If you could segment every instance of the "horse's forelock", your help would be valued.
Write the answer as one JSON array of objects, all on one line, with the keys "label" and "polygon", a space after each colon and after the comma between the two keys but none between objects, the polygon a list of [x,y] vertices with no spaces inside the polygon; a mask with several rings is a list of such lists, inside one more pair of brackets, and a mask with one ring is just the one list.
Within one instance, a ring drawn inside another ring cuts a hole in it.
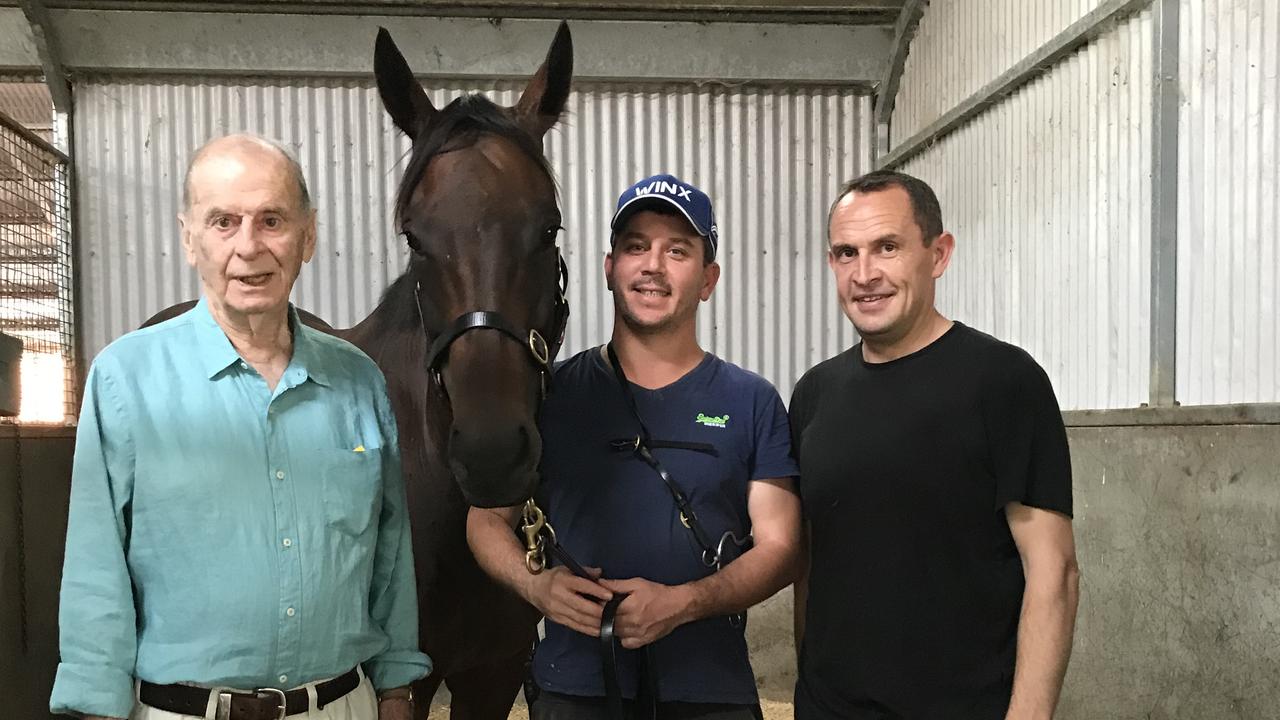
[{"label": "horse's forelock", "polygon": [[492,134],[511,140],[546,172],[558,197],[558,188],[553,171],[542,150],[541,143],[520,127],[509,113],[481,94],[476,93],[458,97],[448,104],[414,141],[409,162],[398,189],[394,217],[398,224],[409,207],[414,191],[422,181],[431,160],[439,154],[471,146],[483,134]]}]

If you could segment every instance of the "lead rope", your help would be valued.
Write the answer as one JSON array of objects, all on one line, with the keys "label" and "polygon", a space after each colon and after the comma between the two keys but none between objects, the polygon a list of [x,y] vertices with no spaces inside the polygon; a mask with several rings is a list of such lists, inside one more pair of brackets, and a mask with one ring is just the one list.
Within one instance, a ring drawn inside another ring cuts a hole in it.
[{"label": "lead rope", "polygon": [[[610,342],[607,346],[607,356],[627,404],[639,428],[637,436],[633,439],[619,439],[610,443],[616,451],[629,450],[653,469],[666,486],[672,497],[677,509],[681,523],[690,531],[701,550],[701,559],[704,565],[716,572],[722,568],[726,543],[730,543],[739,548],[748,547],[751,542],[750,533],[740,537],[731,529],[723,533],[715,544],[697,517],[688,496],[652,452],[653,448],[681,449],[718,455],[716,448],[712,444],[652,439],[648,429],[640,415],[630,384]],[[730,616],[730,621],[736,628],[744,621],[741,613]]]}]

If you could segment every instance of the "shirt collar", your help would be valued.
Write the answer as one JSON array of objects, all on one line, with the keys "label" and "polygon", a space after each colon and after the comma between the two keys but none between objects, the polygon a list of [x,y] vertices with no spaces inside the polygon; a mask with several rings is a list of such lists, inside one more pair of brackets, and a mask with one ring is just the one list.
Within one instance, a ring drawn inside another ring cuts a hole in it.
[{"label": "shirt collar", "polygon": [[200,360],[207,378],[212,379],[228,367],[242,359],[210,312],[207,299],[203,295],[193,310],[194,324],[200,349]]},{"label": "shirt collar", "polygon": [[301,322],[296,308],[289,304],[290,324],[293,331],[293,354],[290,364],[290,368],[299,368],[308,379],[326,387],[330,386],[328,371],[326,360],[328,354],[322,348],[319,331],[307,326]]},{"label": "shirt collar", "polygon": [[[243,360],[210,312],[207,299],[202,296],[193,311],[197,335],[201,350],[201,363],[207,378],[211,380],[233,365]],[[324,355],[315,336],[316,331],[301,323],[296,309],[290,302],[288,310],[293,337],[293,352],[285,374],[312,380],[326,387],[330,385],[324,359]]]}]

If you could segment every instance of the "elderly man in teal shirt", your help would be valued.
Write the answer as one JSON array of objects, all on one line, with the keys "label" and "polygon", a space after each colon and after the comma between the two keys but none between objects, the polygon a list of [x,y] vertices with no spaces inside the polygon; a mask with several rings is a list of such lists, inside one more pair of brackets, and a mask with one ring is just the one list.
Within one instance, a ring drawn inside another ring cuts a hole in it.
[{"label": "elderly man in teal shirt", "polygon": [[260,138],[237,134],[213,141],[198,151],[187,174],[181,227],[187,260],[199,271],[204,293],[197,307],[173,320],[123,336],[99,354],[89,373],[77,436],[60,612],[61,661],[51,699],[51,710],[96,717],[166,720],[187,717],[245,720],[288,717],[318,720],[409,720],[412,700],[407,685],[430,672],[430,660],[418,650],[415,582],[395,421],[379,368],[353,345],[303,326],[287,300],[300,268],[314,253],[316,222],[299,166],[280,147]]}]

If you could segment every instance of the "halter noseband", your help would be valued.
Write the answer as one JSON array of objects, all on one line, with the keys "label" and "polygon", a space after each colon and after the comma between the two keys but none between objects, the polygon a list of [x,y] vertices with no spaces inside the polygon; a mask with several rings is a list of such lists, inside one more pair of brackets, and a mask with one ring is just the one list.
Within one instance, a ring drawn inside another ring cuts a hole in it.
[{"label": "halter noseband", "polygon": [[[520,330],[500,312],[488,310],[476,310],[465,312],[459,316],[435,338],[428,351],[426,362],[428,374],[440,389],[445,390],[440,369],[447,358],[449,349],[453,342],[472,330],[483,329],[495,330],[524,346],[540,375],[542,396],[546,395],[551,375],[551,359],[558,350],[569,316],[569,306],[565,295],[567,287],[567,268],[562,254],[557,252],[558,291],[554,309],[552,330],[555,346],[551,346],[538,329]],[[420,282],[415,284],[415,302],[424,334],[430,336],[421,307]]]}]

